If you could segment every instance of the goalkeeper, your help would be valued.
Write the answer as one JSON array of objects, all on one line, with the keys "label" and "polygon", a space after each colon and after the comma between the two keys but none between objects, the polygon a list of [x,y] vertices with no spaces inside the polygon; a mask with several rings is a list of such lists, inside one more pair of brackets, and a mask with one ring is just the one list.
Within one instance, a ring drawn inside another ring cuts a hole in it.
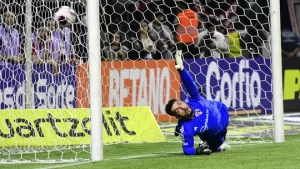
[{"label": "goalkeeper", "polygon": [[[229,123],[229,114],[226,107],[223,103],[216,101],[207,100],[200,95],[196,86],[193,80],[188,71],[184,69],[183,63],[181,57],[182,51],[177,51],[175,57],[176,64],[175,68],[177,69],[180,74],[181,79],[188,92],[190,96],[189,101],[186,103],[178,99],[173,99],[169,100],[165,108],[166,113],[171,116],[174,116],[179,119],[178,122],[178,126],[180,133],[183,138],[183,151],[185,155],[192,155],[209,154],[213,152],[216,152],[230,149],[230,146],[224,143],[227,131],[227,127]],[[194,148],[194,136],[199,136],[203,142],[196,148]]]}]

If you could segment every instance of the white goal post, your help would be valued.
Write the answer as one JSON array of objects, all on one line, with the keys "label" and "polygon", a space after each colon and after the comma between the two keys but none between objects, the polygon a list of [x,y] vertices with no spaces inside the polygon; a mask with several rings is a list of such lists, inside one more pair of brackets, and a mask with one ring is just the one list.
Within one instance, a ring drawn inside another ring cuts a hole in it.
[{"label": "white goal post", "polygon": [[[255,142],[284,142],[284,123],[280,13],[280,0],[231,0],[216,1],[194,0],[177,0],[171,1],[161,0],[147,1],[127,0],[8,0],[0,3],[0,11],[2,15],[2,23],[0,29],[1,60],[0,71],[0,163],[27,163],[36,162],[49,163],[83,161],[100,161],[104,159],[103,148],[107,145],[123,143],[133,143],[180,142],[181,138],[174,135],[177,120],[164,113],[164,107],[168,100],[175,97],[185,100],[188,96],[185,88],[181,86],[181,80],[174,67],[173,55],[178,48],[183,50],[184,64],[199,87],[199,91],[205,98],[221,101],[228,106],[231,118],[227,136],[228,144]],[[59,27],[53,19],[53,13],[62,6],[69,6],[76,11],[77,21],[69,26]],[[179,19],[183,9],[189,9],[197,14],[197,23],[193,21],[186,23]],[[208,33],[212,27],[223,39],[217,43],[215,34]],[[13,38],[8,30],[15,31],[17,38],[8,43],[7,37]],[[5,57],[9,55],[15,58],[22,55],[23,59],[13,62]],[[183,35],[185,31],[191,31],[188,37]],[[14,22],[9,21],[8,17],[14,17]],[[187,42],[191,36],[192,42]],[[265,5],[259,5],[263,1]]]},{"label": "white goal post", "polygon": [[271,42],[272,64],[272,71],[273,84],[272,82],[273,88],[273,102],[274,124],[274,141],[277,142],[283,142],[284,140],[284,121],[283,116],[284,112],[283,107],[283,100],[282,73],[282,61],[281,48],[281,44],[280,11],[280,0],[276,0],[271,2],[270,1],[270,6],[271,28]]},{"label": "white goal post", "polygon": [[87,8],[88,28],[88,32],[89,42],[88,40],[89,48],[89,55],[90,57],[89,62],[90,90],[94,92],[90,92],[90,100],[91,122],[91,160],[96,161],[103,160],[103,154],[102,121],[102,104],[101,71],[100,66],[101,68],[101,64],[100,57],[101,59],[100,40],[100,28],[99,9],[99,5],[100,5],[98,0],[89,0],[87,3]]}]

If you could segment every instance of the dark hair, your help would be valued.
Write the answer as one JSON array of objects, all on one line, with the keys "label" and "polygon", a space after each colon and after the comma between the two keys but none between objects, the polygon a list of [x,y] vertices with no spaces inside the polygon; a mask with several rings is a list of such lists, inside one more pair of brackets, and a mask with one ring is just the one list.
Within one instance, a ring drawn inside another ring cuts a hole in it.
[{"label": "dark hair", "polygon": [[177,99],[174,98],[174,99],[169,100],[165,107],[165,111],[168,115],[173,116],[174,116],[173,112],[171,110],[173,105],[176,101]]}]

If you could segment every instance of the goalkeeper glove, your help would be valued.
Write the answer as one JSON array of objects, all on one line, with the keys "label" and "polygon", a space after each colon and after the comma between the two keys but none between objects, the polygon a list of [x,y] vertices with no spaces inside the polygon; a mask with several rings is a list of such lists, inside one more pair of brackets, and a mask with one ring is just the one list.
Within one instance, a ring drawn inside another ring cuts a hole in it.
[{"label": "goalkeeper glove", "polygon": [[199,145],[196,149],[196,154],[199,155],[204,154],[209,155],[213,152],[209,149],[209,144],[208,146],[207,142],[204,142],[200,144]]},{"label": "goalkeeper glove", "polygon": [[175,128],[174,134],[175,136],[179,136],[180,132],[180,128],[181,127],[177,126]]},{"label": "goalkeeper glove", "polygon": [[175,60],[176,64],[175,67],[176,69],[182,71],[184,68],[182,59],[181,54],[182,56],[182,50],[177,50],[175,56]]}]

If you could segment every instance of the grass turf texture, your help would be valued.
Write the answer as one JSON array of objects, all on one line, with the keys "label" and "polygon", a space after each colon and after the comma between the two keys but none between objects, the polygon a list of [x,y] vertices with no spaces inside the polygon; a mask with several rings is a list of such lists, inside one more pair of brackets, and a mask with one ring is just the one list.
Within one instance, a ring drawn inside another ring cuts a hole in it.
[{"label": "grass turf texture", "polygon": [[[245,144],[232,145],[232,149],[228,151],[211,154],[210,156],[183,156],[181,148],[181,143],[156,143],[134,144],[121,144],[106,146],[104,148],[105,161],[91,162],[83,164],[70,163],[50,164],[41,164],[37,163],[23,164],[9,164],[0,165],[0,169],[15,169],[56,168],[97,169],[102,168],[109,169],[126,168],[135,169],[148,168],[167,169],[182,168],[221,169],[254,169],[252,168],[261,169],[295,169],[300,167],[300,145],[300,135],[294,135],[290,136],[286,136],[284,143]],[[60,153],[53,153],[50,157],[59,159]],[[82,156],[88,157],[87,152]],[[68,153],[66,152],[66,158]],[[75,155],[70,152],[74,156]]]}]

